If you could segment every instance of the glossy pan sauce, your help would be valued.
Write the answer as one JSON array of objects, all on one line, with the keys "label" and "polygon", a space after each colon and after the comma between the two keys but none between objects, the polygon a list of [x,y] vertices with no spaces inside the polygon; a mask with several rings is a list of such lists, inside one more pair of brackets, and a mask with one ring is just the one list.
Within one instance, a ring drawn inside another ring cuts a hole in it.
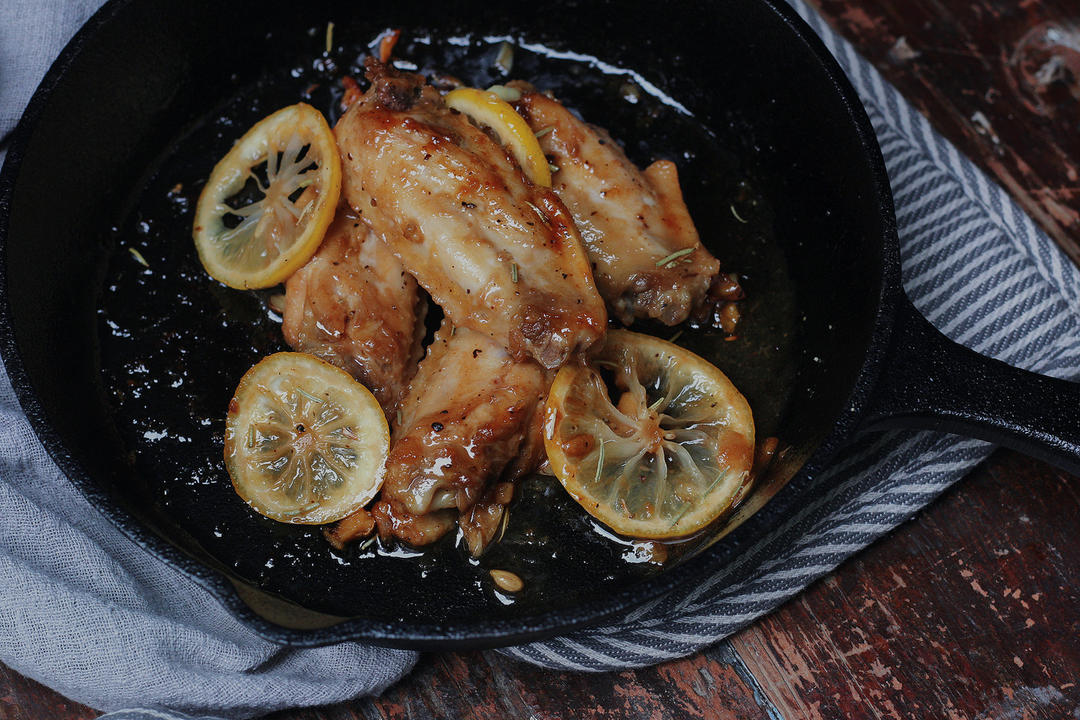
[{"label": "glossy pan sauce", "polygon": [[[508,617],[580,604],[657,573],[703,546],[718,527],[685,541],[663,545],[620,538],[587,515],[552,477],[533,476],[518,483],[504,537],[478,560],[471,559],[453,532],[423,552],[392,542],[356,543],[342,552],[330,548],[318,527],[281,525],[254,513],[234,493],[222,459],[225,408],[242,374],[263,356],[286,348],[270,298],[283,289],[244,293],[213,282],[199,264],[190,235],[195,203],[212,166],[253,123],[278,108],[304,99],[337,121],[343,73],[361,79],[365,44],[338,45],[332,54],[324,53],[325,27],[311,27],[309,52],[284,59],[182,132],[162,153],[130,201],[126,220],[114,229],[116,249],[108,266],[98,314],[102,368],[108,397],[139,488],[134,493],[174,520],[203,550],[240,578],[311,609],[339,616],[361,615],[386,622],[422,615],[437,622],[464,616]],[[721,331],[637,323],[633,329],[671,339],[718,365],[745,394],[754,412],[759,439],[775,434],[795,383],[799,327],[785,259],[773,236],[773,211],[759,189],[752,127],[734,115],[707,130],[674,99],[627,69],[609,66],[590,57],[526,42],[514,48],[512,73],[507,77],[495,62],[502,39],[439,35],[414,28],[405,31],[394,54],[402,68],[451,75],[479,88],[517,77],[549,90],[588,121],[606,127],[641,168],[660,157],[677,163],[683,191],[703,242],[728,270],[740,273],[747,296],[736,338],[728,342]],[[498,590],[488,572],[507,569],[523,578],[524,590],[512,595]]]}]

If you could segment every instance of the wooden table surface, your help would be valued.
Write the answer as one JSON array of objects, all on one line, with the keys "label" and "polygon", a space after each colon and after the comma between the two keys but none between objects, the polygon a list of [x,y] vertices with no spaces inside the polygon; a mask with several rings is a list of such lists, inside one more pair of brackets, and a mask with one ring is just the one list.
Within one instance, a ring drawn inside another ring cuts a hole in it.
[{"label": "wooden table surface", "polygon": [[[588,675],[546,671],[509,660],[495,652],[425,654],[414,672],[382,697],[321,709],[279,713],[274,720],[369,718],[675,719],[680,718],[989,718],[1080,719],[1080,479],[1015,453],[1000,450],[927,510],[774,613],[704,653],[644,670]],[[1075,0],[813,0],[822,12],[954,143],[1001,183],[1076,261],[1080,261],[1080,10]],[[98,715],[0,665],[0,720],[75,720]]]}]

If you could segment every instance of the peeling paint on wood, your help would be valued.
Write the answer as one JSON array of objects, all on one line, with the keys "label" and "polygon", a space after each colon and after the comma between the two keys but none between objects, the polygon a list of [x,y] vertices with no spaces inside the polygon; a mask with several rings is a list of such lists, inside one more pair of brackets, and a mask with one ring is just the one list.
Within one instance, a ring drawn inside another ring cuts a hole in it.
[{"label": "peeling paint on wood", "polygon": [[[1080,516],[1080,480],[1012,452],[999,452],[958,486],[884,542],[856,557],[798,599],[732,639],[733,646],[784,717],[801,718],[1066,718],[1080,705],[1080,692],[1074,683],[1080,666],[1080,578],[1080,541],[1075,532],[1075,518]],[[1015,550],[1004,555],[996,551],[1006,543]]]},{"label": "peeling paint on wood", "polygon": [[[1050,234],[1074,261],[1080,262],[1080,198],[1076,195],[1080,149],[1080,19],[1075,0],[903,0],[810,0],[940,131],[1008,190],[1022,207]],[[900,40],[918,51],[916,57],[896,45]]]}]

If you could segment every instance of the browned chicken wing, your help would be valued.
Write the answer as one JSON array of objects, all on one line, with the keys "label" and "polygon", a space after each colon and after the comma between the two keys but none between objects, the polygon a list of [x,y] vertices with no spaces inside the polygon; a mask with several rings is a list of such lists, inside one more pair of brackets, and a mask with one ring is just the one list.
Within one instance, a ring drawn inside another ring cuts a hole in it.
[{"label": "browned chicken wing", "polygon": [[404,74],[369,59],[368,71],[373,87],[338,121],[335,131],[343,161],[343,193],[350,205],[376,232],[458,328],[479,332],[505,348],[519,361],[531,356],[547,368],[560,367],[573,352],[585,349],[603,336],[606,325],[606,309],[597,291],[573,218],[553,191],[531,184],[502,146],[461,114],[446,107],[438,93],[417,75]]},{"label": "browned chicken wing", "polygon": [[536,91],[527,83],[510,83],[523,93],[514,106],[539,136],[542,150],[559,170],[553,174],[553,189],[571,212],[584,243],[599,291],[619,321],[629,325],[635,318],[653,318],[671,326],[685,320],[704,300],[721,265],[703,246],[682,197],[675,164],[658,160],[641,172],[604,130],[581,121],[557,101]]},{"label": "browned chicken wing", "polygon": [[[372,511],[382,537],[394,536],[416,546],[432,543],[452,528],[459,514],[470,550],[477,555],[492,537],[505,504],[513,497],[509,481],[535,469],[543,459],[543,442],[537,442],[539,415],[551,379],[535,361],[515,361],[503,347],[479,333],[443,323],[411,383],[394,430],[382,494]],[[348,523],[362,529],[368,527],[362,523]]]},{"label": "browned chicken wing", "polygon": [[283,328],[285,339],[293,349],[317,356],[347,371],[371,390],[389,417],[396,410],[421,356],[426,304],[415,281],[382,242],[352,213],[340,209],[316,255],[287,281]]}]

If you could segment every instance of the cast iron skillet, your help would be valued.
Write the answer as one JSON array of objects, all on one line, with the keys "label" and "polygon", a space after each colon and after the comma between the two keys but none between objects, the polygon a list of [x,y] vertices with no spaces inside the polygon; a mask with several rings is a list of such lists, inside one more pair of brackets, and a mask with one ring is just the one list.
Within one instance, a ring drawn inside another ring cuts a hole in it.
[{"label": "cast iron skillet", "polygon": [[[50,71],[16,131],[0,181],[3,358],[20,401],[46,449],[87,498],[135,542],[200,582],[237,616],[269,638],[301,646],[357,638],[412,648],[508,644],[543,637],[612,615],[680,584],[700,582],[810,501],[811,482],[855,429],[903,425],[954,431],[1007,444],[1076,472],[1080,469],[1080,386],[1010,368],[951,343],[918,315],[901,291],[898,249],[889,185],[871,127],[850,85],[815,36],[781,0],[677,3],[516,3],[509,17],[495,16],[489,3],[303,3],[113,0],[86,25]],[[255,516],[233,495],[220,462],[223,408],[241,373],[261,355],[281,348],[280,332],[259,296],[225,290],[201,273],[188,236],[193,201],[215,158],[256,118],[303,95],[329,112],[339,75],[350,70],[364,44],[387,26],[405,29],[399,57],[455,73],[478,85],[499,79],[491,64],[500,36],[517,42],[515,74],[550,88],[622,139],[637,163],[662,155],[677,159],[691,210],[710,248],[747,276],[746,322],[739,341],[726,343],[713,332],[688,330],[680,342],[716,361],[749,395],[762,435],[777,434],[786,451],[731,523],[678,548],[664,572],[642,560],[642,549],[602,535],[551,480],[530,479],[515,502],[506,539],[478,563],[471,563],[447,541],[418,559],[394,548],[331,552],[315,531],[282,526]],[[516,600],[499,595],[485,578],[493,566],[523,574],[529,590]],[[337,48],[326,58],[322,52],[328,20],[334,20]],[[144,269],[126,249],[136,248],[151,266]]]}]

